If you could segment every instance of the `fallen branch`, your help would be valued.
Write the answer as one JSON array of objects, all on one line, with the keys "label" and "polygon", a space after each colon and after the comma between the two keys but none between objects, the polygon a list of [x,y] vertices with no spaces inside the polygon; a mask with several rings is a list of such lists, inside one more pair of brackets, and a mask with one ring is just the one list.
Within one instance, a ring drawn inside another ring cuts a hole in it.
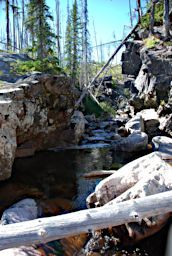
[{"label": "fallen branch", "polygon": [[113,170],[96,170],[98,171],[93,171],[86,173],[83,174],[83,177],[86,178],[102,178],[107,177],[113,174],[115,174],[113,173],[117,171]]},{"label": "fallen branch", "polygon": [[131,200],[120,203],[113,206],[106,206],[92,209],[84,210],[54,217],[44,218],[13,224],[4,225],[0,226],[0,250],[8,248],[17,247],[24,245],[27,245],[44,243],[62,238],[79,234],[91,232],[92,230],[96,230],[131,222],[138,222],[143,219],[147,217],[154,216],[167,213],[172,211],[172,190],[167,192],[161,193],[154,195],[134,200]]}]

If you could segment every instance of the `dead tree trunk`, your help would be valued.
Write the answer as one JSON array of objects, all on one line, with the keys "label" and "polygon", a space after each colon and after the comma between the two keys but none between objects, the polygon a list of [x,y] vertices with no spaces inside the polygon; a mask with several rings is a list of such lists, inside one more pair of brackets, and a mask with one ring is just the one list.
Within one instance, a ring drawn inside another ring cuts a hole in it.
[{"label": "dead tree trunk", "polygon": [[88,84],[88,33],[87,29],[88,19],[88,13],[87,4],[87,0],[85,0],[84,11],[84,20],[85,18],[84,27],[84,35],[85,43],[84,41],[85,55],[85,83],[87,87]]},{"label": "dead tree trunk", "polygon": [[130,37],[138,26],[139,25],[139,21],[131,31],[125,38],[119,46],[115,51],[112,56],[111,56],[107,62],[101,69],[88,85],[86,89],[83,92],[78,100],[75,105],[75,109],[76,107],[77,109],[80,104],[82,100],[85,96],[89,89],[91,87],[101,74],[106,68],[108,66],[115,56],[119,51],[125,43]]},{"label": "dead tree trunk", "polygon": [[131,27],[133,27],[133,20],[132,15],[131,4],[131,0],[129,0],[129,5],[130,13],[130,17]]},{"label": "dead tree trunk", "polygon": [[25,8],[24,10],[25,5],[24,0],[22,0],[22,23],[21,38],[21,49],[23,49],[24,35],[24,28],[25,14]]},{"label": "dead tree trunk", "polygon": [[14,224],[0,225],[0,250],[14,247],[18,247],[24,245],[28,245],[44,243],[62,238],[79,234],[88,233],[92,231],[109,227],[121,225],[125,223],[135,222],[139,222],[144,218],[172,212],[172,191],[169,191],[133,200],[122,202],[112,206],[105,206],[92,209],[84,210],[67,214],[61,215],[55,217],[51,217],[32,220]]},{"label": "dead tree trunk", "polygon": [[57,30],[57,41],[58,57],[60,65],[61,67],[61,52],[60,37],[60,5],[59,0],[56,0],[56,14]]},{"label": "dead tree trunk", "polygon": [[169,0],[164,0],[164,35],[167,40],[170,38],[169,25]]},{"label": "dead tree trunk", "polygon": [[9,28],[9,0],[6,0],[6,31],[7,35],[6,33],[7,37],[7,51],[9,49],[10,43]]},{"label": "dead tree trunk", "polygon": [[154,30],[154,22],[155,10],[155,6],[158,1],[159,0],[153,0],[152,4],[151,15],[150,30],[150,31],[153,36]]}]

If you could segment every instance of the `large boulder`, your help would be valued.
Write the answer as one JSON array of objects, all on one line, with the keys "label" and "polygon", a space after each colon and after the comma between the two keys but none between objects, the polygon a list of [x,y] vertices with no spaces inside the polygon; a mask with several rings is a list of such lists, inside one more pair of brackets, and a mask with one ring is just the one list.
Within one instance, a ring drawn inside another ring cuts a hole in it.
[{"label": "large boulder", "polygon": [[162,155],[163,159],[170,160],[172,161],[172,138],[171,138],[164,136],[155,136],[157,137],[153,137],[152,142],[153,146],[155,151],[157,151]]},{"label": "large boulder", "polygon": [[[94,193],[89,196],[87,200],[88,206],[90,205],[92,206],[103,205],[116,198],[129,189],[134,186],[137,182],[153,172],[157,172],[157,176],[161,171],[163,173],[167,171],[172,173],[172,167],[163,160],[161,154],[157,152],[152,153],[137,159],[127,164],[118,170],[118,171],[107,178],[103,180],[96,186],[95,191]],[[172,183],[170,184],[171,177],[168,182],[168,180],[166,180],[168,186],[166,187],[170,189],[169,185],[172,186]]]},{"label": "large boulder", "polygon": [[[13,206],[6,210],[4,212],[1,219],[1,225],[11,224],[20,222],[32,220],[37,218],[38,212],[37,206],[35,201],[32,199],[24,199],[17,203],[13,205]],[[39,256],[43,255],[37,250],[36,251],[36,246],[32,245],[33,246],[22,246],[17,248],[13,248],[2,250],[0,252],[0,256],[25,256],[32,255]]]},{"label": "large boulder", "polygon": [[125,128],[129,131],[131,132],[129,133],[138,132],[143,132],[145,131],[144,126],[144,124],[142,116],[138,115],[136,116],[135,116],[128,121],[125,125]]},{"label": "large boulder", "polygon": [[147,149],[148,139],[148,137],[146,133],[142,132],[133,132],[127,137],[117,137],[112,143],[112,150],[116,151],[127,152],[136,152],[141,151]]},{"label": "large boulder", "polygon": [[158,131],[160,123],[158,114],[157,113],[154,109],[145,109],[143,110],[138,113],[137,112],[137,116],[141,116],[143,120],[144,123],[144,127],[145,131],[148,135],[150,137],[157,135],[159,130]]},{"label": "large boulder", "polygon": [[[93,207],[102,206],[107,207],[110,205],[112,206],[121,202],[129,200],[133,200],[137,198],[143,197],[167,191],[172,189],[172,167],[163,160],[161,154],[154,152],[129,163],[107,178],[101,181],[95,188],[95,192],[90,195],[87,199],[87,203],[88,207]],[[134,243],[155,233],[161,229],[165,224],[170,216],[170,213],[168,213],[149,218],[146,218],[141,221],[138,221],[138,223],[130,223],[123,225],[115,227],[110,228],[110,234],[114,236],[120,240],[123,245],[128,245]]]}]

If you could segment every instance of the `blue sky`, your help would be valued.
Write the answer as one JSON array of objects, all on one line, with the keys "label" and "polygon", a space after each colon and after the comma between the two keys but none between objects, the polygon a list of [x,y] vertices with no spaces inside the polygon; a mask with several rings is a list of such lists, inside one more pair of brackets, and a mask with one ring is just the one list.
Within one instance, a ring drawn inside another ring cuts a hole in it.
[{"label": "blue sky", "polygon": [[[115,39],[118,40],[122,39],[124,35],[123,33],[125,25],[130,25],[129,6],[129,0],[88,0],[88,11],[89,25],[90,39],[92,46],[96,45],[94,29],[95,26],[96,34],[97,44],[106,43],[114,40],[114,33],[115,35]],[[60,0],[61,23],[62,31],[61,35],[64,41],[66,21],[67,11],[67,0]],[[103,47],[105,61],[111,53],[112,54],[115,49],[115,45],[113,44],[109,46]],[[55,14],[55,0],[46,0],[47,4],[50,8],[50,11]],[[0,18],[1,22],[1,28],[5,26],[5,10]],[[136,0],[131,0],[132,10],[135,8]],[[70,7],[72,8],[73,0],[69,0]],[[125,27],[125,34],[131,29]],[[94,57],[97,56],[95,49],[94,48],[93,55]],[[120,56],[118,56],[117,59],[118,63],[120,60]],[[79,4],[80,0],[78,0]],[[2,9],[2,4],[1,7]],[[94,27],[93,25],[94,22]],[[99,50],[100,52],[100,47]]]},{"label": "blue sky", "polygon": [[[124,32],[124,25],[130,25],[129,6],[129,0],[88,0],[88,10],[89,26],[90,38],[92,45],[96,45],[94,29],[95,26],[96,34],[97,44],[110,42],[114,41],[114,33],[115,35],[115,40],[119,40],[123,38],[124,34],[123,32],[127,33],[131,29],[126,27]],[[60,0],[60,8],[62,16],[61,24],[64,28],[63,24],[66,23],[66,18],[67,0]],[[114,52],[115,47],[113,44],[108,47],[107,46],[103,48],[104,52],[104,58],[107,59],[109,54],[110,55]],[[50,7],[54,13],[55,7],[55,0],[50,0],[46,2]],[[134,12],[136,0],[131,0],[132,9]],[[70,7],[72,8],[73,0],[69,0]],[[120,55],[118,55],[117,60],[119,63],[120,59]],[[93,56],[97,55],[96,54],[94,49]],[[62,31],[62,38],[64,35],[64,31]],[[94,27],[93,25],[94,22]]]}]

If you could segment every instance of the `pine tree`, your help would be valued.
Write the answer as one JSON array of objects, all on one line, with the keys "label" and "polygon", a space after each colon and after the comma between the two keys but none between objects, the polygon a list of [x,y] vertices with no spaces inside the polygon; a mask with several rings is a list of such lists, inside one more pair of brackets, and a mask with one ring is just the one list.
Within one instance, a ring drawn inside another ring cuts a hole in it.
[{"label": "pine tree", "polygon": [[72,83],[75,84],[77,79],[78,67],[79,67],[80,51],[80,38],[81,26],[78,9],[77,0],[75,0],[71,11],[69,10],[68,9],[68,14],[66,30],[65,46],[66,64],[67,69],[72,79]]},{"label": "pine tree", "polygon": [[27,29],[30,31],[32,40],[32,47],[36,53],[37,57],[42,61],[46,57],[53,52],[52,48],[54,44],[55,35],[52,33],[51,28],[49,21],[50,21],[54,20],[49,11],[49,7],[45,4],[45,0],[30,0],[29,4],[27,5],[28,13],[28,18],[26,22]]},{"label": "pine tree", "polygon": [[72,28],[73,26],[72,37],[73,37],[72,39],[73,43],[72,48],[73,55],[72,60],[72,81],[74,85],[76,81],[77,71],[79,64],[79,52],[80,40],[79,36],[80,24],[79,14],[78,11],[77,0],[75,0],[73,5],[72,16]]},{"label": "pine tree", "polygon": [[68,13],[67,22],[65,38],[65,53],[66,67],[69,73],[70,76],[72,73],[72,23],[71,16],[71,12],[68,8]]}]

